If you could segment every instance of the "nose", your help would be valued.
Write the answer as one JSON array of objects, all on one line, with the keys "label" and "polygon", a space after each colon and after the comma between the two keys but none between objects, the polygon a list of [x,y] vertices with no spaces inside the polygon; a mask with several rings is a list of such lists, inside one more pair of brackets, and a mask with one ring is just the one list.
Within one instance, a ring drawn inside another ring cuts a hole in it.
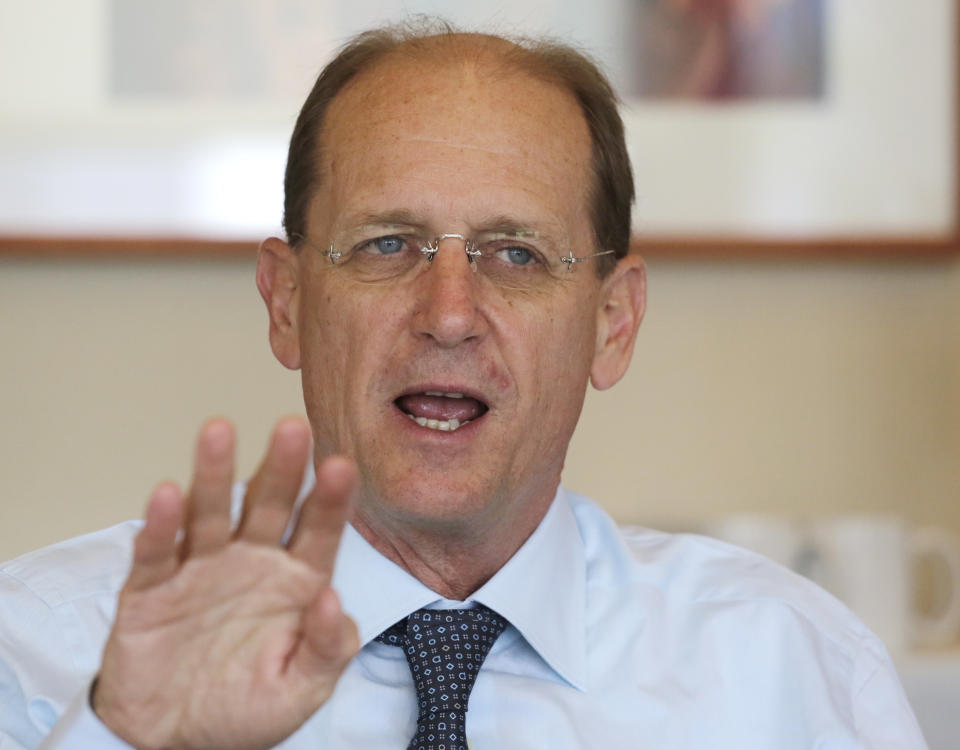
[{"label": "nose", "polygon": [[419,276],[415,285],[416,299],[414,317],[414,324],[417,334],[430,337],[443,348],[452,348],[468,340],[481,336],[486,329],[486,322],[481,309],[481,279],[464,251],[464,239],[457,237],[444,237],[424,272]]}]

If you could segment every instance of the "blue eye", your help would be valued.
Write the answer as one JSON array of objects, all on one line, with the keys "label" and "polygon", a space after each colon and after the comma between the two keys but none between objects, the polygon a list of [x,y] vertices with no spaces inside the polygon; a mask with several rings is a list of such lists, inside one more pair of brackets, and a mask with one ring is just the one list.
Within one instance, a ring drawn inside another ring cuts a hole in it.
[{"label": "blue eye", "polygon": [[400,253],[406,249],[407,243],[403,236],[397,235],[386,235],[367,240],[357,246],[356,251],[372,256],[385,256],[394,255]]},{"label": "blue eye", "polygon": [[508,263],[518,266],[524,266],[535,262],[534,254],[529,249],[522,247],[508,247],[500,250],[499,253]]},{"label": "blue eye", "polygon": [[395,254],[403,250],[405,245],[403,237],[395,236],[387,236],[376,238],[369,243],[376,252],[385,255]]}]

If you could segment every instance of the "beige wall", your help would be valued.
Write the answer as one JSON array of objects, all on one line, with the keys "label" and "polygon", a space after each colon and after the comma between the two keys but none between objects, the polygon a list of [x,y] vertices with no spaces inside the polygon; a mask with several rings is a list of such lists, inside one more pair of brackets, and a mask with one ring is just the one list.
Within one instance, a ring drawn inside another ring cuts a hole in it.
[{"label": "beige wall", "polygon": [[[621,521],[682,526],[732,510],[776,510],[807,518],[850,509],[894,510],[917,522],[941,522],[960,532],[960,263],[672,263],[650,262],[650,306],[628,379],[610,392],[590,393],[564,478],[572,488],[592,494]],[[161,478],[187,479],[193,433],[206,415],[227,414],[240,426],[240,466],[250,472],[276,416],[301,409],[298,378],[275,363],[267,347],[265,314],[252,282],[252,262],[0,261],[0,559],[139,514],[150,487]]]},{"label": "beige wall", "polygon": [[564,481],[575,488],[596,489],[619,519],[637,522],[685,523],[731,511],[779,511],[805,519],[844,511],[879,510],[896,511],[917,522],[942,522],[960,531],[960,261],[946,263],[756,264],[650,264],[650,303],[630,373],[619,389],[590,395]]},{"label": "beige wall", "polygon": [[[893,509],[918,522],[942,521],[960,532],[960,263],[650,263],[650,309],[627,380],[609,393],[590,393],[564,481],[599,498],[619,520],[681,526],[732,510],[777,510],[805,517],[852,509]],[[240,467],[251,470],[276,416],[301,408],[297,376],[275,364],[266,344],[266,322],[252,282],[252,261],[208,262],[19,261],[0,258],[0,558],[138,514],[150,487],[162,477],[187,478],[192,436],[204,416],[226,413],[240,425]],[[125,166],[132,149],[212,133],[219,139],[189,155],[194,168],[229,136],[275,134],[281,146],[297,104],[124,101],[109,94],[109,3],[103,0],[0,4],[0,149],[10,177],[2,206],[24,206],[39,214],[45,231],[59,216],[35,181],[45,165],[53,165],[54,185],[85,185],[67,192],[62,210],[69,214],[81,206],[124,219],[124,211],[181,199],[192,209],[198,196],[154,178],[168,162],[161,150],[92,186],[104,144],[117,145]],[[760,167],[803,178],[807,164],[825,162],[819,129],[846,112],[869,120],[853,129],[867,163],[896,150],[873,124],[881,123],[907,138],[901,167],[945,163],[935,146],[948,118],[930,103],[946,106],[948,35],[936,35],[955,3],[904,4],[886,0],[883,13],[862,1],[831,6],[832,79],[828,106],[801,115],[813,153],[751,132],[749,153],[730,147],[740,108],[729,109],[706,141],[699,130],[684,130],[687,151],[664,147],[656,133],[698,123],[697,109],[634,111],[632,136],[642,170],[641,221],[657,227],[650,205],[678,210],[684,230],[709,207],[726,220],[739,216],[722,202],[730,172],[720,169],[721,184],[705,190],[709,206],[690,206],[690,185],[705,183],[695,147],[734,159],[728,169],[755,177]],[[563,35],[568,28],[597,52],[613,54],[624,3],[602,2],[584,16],[579,2],[531,3],[483,4],[483,14],[505,6]],[[850,211],[859,199],[888,184],[913,186],[907,202],[892,200],[865,227],[941,198],[896,172],[894,180],[864,180],[866,162],[852,169],[858,187],[836,198],[820,187],[804,196]],[[222,203],[235,218],[262,202],[254,172],[260,153],[247,142],[226,163],[242,165],[241,189]],[[329,4],[332,37],[382,16],[384,3]],[[53,144],[73,147],[90,173],[63,179],[63,151],[31,163],[20,152],[27,146],[46,154]],[[879,112],[865,106],[876,87],[858,85],[863,70],[886,82]],[[924,55],[889,56],[888,33]],[[775,201],[761,190],[743,204],[750,215]],[[120,184],[123,201],[105,200],[102,188]],[[801,161],[798,169],[782,169],[783,154]],[[146,184],[156,191],[149,201],[137,192]],[[315,67],[295,66],[307,82]],[[448,2],[450,14],[467,4]],[[890,86],[906,80],[906,94]],[[779,121],[776,111],[759,122]]]}]

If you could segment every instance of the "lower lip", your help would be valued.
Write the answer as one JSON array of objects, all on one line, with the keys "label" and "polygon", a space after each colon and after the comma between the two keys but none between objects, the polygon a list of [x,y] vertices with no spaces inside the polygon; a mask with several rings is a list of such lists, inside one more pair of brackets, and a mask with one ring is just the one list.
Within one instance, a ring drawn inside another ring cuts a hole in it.
[{"label": "lower lip", "polygon": [[409,415],[394,404],[391,405],[395,415],[412,434],[422,438],[434,439],[443,442],[449,442],[470,439],[481,427],[489,412],[485,412],[480,416],[462,425],[457,430],[447,431],[433,429],[419,425]]}]

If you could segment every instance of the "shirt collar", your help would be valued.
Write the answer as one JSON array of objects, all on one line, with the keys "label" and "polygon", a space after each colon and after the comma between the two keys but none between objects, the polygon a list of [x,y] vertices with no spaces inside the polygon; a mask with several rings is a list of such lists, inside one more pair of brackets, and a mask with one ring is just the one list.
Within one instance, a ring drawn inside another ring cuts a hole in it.
[{"label": "shirt collar", "polygon": [[[586,571],[584,544],[566,494],[561,488],[538,527],[503,567],[468,600],[483,604],[503,615],[550,667],[575,688],[583,690],[586,683],[586,635],[585,631]],[[377,551],[349,524],[341,540],[333,580],[345,611],[356,621],[361,643],[365,645],[388,627],[418,609],[427,606],[443,598]]]},{"label": "shirt collar", "polygon": [[579,690],[586,689],[586,566],[583,540],[565,492],[561,487],[539,526],[515,554],[472,598],[506,617],[543,659],[564,679]]},{"label": "shirt collar", "polygon": [[365,645],[386,629],[412,612],[436,601],[439,596],[413,576],[378,552],[348,523],[340,542],[332,583],[340,598],[344,611],[356,621],[360,643]]}]

